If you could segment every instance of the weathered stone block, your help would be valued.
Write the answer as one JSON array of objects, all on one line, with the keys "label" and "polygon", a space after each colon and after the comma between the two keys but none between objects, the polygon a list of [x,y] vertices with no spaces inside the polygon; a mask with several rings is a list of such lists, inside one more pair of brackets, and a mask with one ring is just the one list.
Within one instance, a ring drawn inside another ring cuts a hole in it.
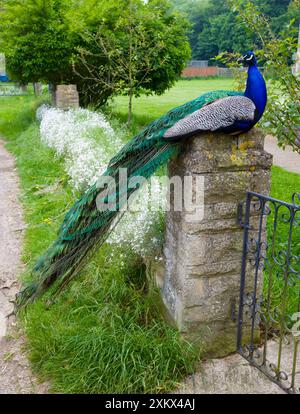
[{"label": "weathered stone block", "polygon": [[69,84],[71,85],[57,85],[55,93],[55,106],[60,109],[66,110],[72,108],[78,108],[79,106],[79,95],[77,90],[77,86],[75,85]]}]

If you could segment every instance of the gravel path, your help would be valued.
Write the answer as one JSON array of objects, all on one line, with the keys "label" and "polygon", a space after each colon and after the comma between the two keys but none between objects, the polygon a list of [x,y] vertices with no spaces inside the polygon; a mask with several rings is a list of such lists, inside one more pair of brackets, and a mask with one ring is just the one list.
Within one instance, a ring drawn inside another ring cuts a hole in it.
[{"label": "gravel path", "polygon": [[0,140],[0,394],[21,393],[46,393],[47,389],[45,385],[38,384],[30,370],[28,361],[26,356],[22,350],[24,347],[24,337],[14,317],[13,316],[7,317],[13,310],[13,306],[12,302],[19,287],[17,279],[17,275],[21,268],[21,260],[20,260],[22,240],[22,233],[24,229],[24,223],[22,217],[22,212],[18,198],[19,194],[18,179],[14,167],[14,160],[4,147],[4,142]]},{"label": "gravel path", "polygon": [[265,141],[265,150],[273,155],[273,164],[283,168],[288,171],[300,174],[300,154],[292,151],[291,147],[287,146],[285,151],[278,147],[276,138],[270,135],[267,135]]}]

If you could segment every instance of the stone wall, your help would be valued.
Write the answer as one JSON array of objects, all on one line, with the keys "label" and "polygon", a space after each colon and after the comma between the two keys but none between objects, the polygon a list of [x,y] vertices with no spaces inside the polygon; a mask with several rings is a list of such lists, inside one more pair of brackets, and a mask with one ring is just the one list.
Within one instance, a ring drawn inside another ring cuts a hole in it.
[{"label": "stone wall", "polygon": [[220,134],[207,134],[193,138],[178,159],[172,161],[169,166],[169,176],[185,176],[202,177],[204,201],[203,210],[196,219],[190,221],[190,214],[185,211],[177,212],[171,211],[167,213],[167,220],[164,251],[164,259],[162,263],[151,263],[149,270],[161,289],[163,301],[169,313],[181,332],[200,340],[207,354],[215,356],[226,355],[236,350],[236,323],[232,319],[232,312],[236,312],[239,299],[239,291],[243,238],[243,231],[237,222],[237,209],[240,202],[245,200],[247,190],[268,195],[270,184],[270,169],[272,162],[272,156],[264,151],[264,135],[258,128],[246,134],[234,137]]},{"label": "stone wall", "polygon": [[68,84],[70,85],[57,85],[56,90],[54,94],[54,100],[55,100],[54,104],[57,108],[65,110],[72,108],[78,108],[79,106],[79,97],[76,85]]},{"label": "stone wall", "polygon": [[209,67],[195,67],[192,66],[185,68],[182,73],[182,77],[185,78],[201,77],[216,76],[218,75],[218,68],[213,66]]}]

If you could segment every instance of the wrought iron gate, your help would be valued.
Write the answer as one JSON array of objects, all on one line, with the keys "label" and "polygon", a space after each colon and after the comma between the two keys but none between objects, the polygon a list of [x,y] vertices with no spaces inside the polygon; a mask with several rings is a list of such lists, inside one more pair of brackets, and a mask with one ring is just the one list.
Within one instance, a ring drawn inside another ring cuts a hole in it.
[{"label": "wrought iron gate", "polygon": [[240,354],[288,393],[300,393],[300,352],[298,352],[300,337],[300,194],[293,194],[291,204],[252,192],[247,192],[246,203],[240,205],[239,212],[240,225],[244,228],[244,235],[238,322],[237,349]]}]

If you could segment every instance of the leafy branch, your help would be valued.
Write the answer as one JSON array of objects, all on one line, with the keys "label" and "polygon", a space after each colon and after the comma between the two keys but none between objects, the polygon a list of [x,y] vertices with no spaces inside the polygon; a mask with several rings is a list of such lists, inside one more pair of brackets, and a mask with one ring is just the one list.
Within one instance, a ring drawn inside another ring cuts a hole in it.
[{"label": "leafy branch", "polygon": [[[252,1],[246,0],[227,0],[228,4],[237,15],[237,19],[242,23],[246,31],[250,31],[257,38],[257,42],[260,46],[255,51],[259,61],[263,64],[265,76],[267,77],[268,97],[268,105],[264,118],[263,125],[268,131],[276,136],[278,140],[278,144],[282,147],[289,145],[296,151],[300,153],[300,79],[292,70],[292,57],[295,53],[298,45],[297,36],[297,31],[294,26],[295,20],[291,20],[289,24],[283,29],[279,36],[275,35],[272,29],[268,18],[262,14]],[[234,67],[232,54],[223,54],[218,58]],[[236,72],[239,84],[242,80],[240,73]],[[300,0],[295,0],[294,3],[300,3]]]}]

